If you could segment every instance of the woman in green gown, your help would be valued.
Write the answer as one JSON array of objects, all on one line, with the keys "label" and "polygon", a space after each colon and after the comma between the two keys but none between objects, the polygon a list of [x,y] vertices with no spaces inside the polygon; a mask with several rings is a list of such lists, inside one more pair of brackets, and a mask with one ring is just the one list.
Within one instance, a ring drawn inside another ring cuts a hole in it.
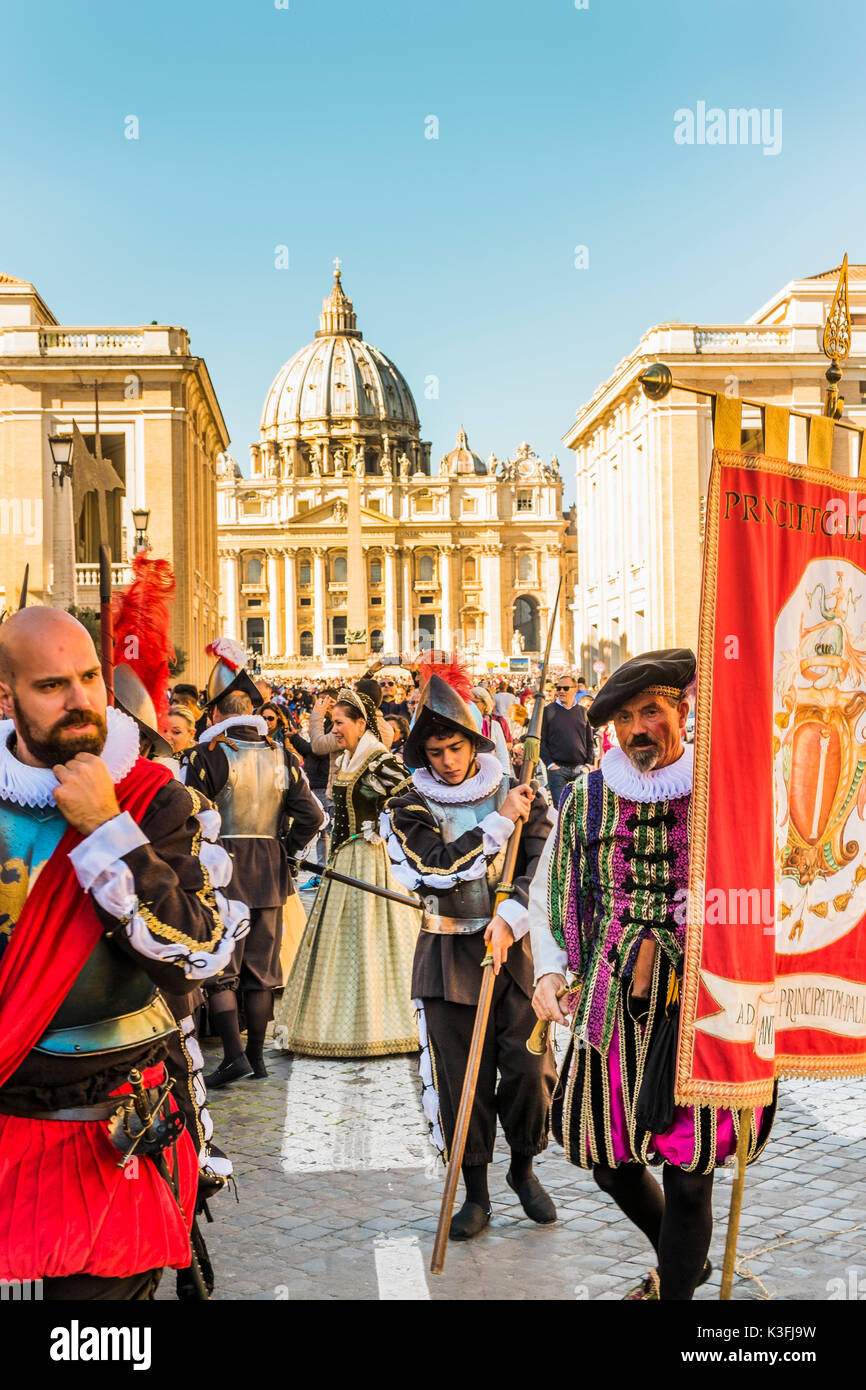
[{"label": "woman in green gown", "polygon": [[[418,1051],[418,1039],[410,987],[413,960],[421,913],[410,908],[323,876],[289,979],[275,1013],[274,1042],[276,1047],[304,1055],[322,1057],[369,1057]],[[378,835],[379,815],[384,803],[407,777],[403,765],[378,742],[373,704],[365,696],[343,688],[332,713],[333,728],[343,749],[333,779],[334,816],[329,867],[372,885],[403,891],[392,877],[386,847]]]}]

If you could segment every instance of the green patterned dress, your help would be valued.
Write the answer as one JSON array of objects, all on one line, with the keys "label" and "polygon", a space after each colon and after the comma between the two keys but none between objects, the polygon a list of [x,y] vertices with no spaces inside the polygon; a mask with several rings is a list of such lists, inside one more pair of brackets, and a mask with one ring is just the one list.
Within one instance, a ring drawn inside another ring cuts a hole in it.
[{"label": "green patterned dress", "polygon": [[[323,877],[289,979],[275,1013],[274,1042],[277,1047],[304,1055],[323,1057],[369,1057],[418,1051],[418,1037],[410,991],[412,966],[421,912]],[[365,733],[351,759],[344,753],[333,780],[335,811],[329,867],[368,883],[404,892],[392,877],[386,847],[378,835],[379,815],[385,801],[407,777],[402,765],[369,733]]]}]

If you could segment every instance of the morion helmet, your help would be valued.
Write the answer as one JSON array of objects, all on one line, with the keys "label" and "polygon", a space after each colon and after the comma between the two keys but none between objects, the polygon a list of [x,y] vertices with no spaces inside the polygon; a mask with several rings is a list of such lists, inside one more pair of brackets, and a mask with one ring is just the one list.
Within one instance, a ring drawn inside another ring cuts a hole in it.
[{"label": "morion helmet", "polygon": [[255,711],[264,703],[264,698],[245,669],[246,652],[241,643],[232,638],[222,637],[216,639],[206,647],[206,652],[217,657],[217,661],[209,676],[206,692],[205,709],[210,710],[217,701],[231,692],[238,691],[249,695]]},{"label": "morion helmet", "polygon": [[481,734],[466,703],[451,685],[434,673],[422,690],[414,722],[402,751],[403,760],[407,768],[413,771],[427,765],[424,753],[424,742],[435,725],[443,725],[471,739],[479,752],[495,752],[495,744]]}]

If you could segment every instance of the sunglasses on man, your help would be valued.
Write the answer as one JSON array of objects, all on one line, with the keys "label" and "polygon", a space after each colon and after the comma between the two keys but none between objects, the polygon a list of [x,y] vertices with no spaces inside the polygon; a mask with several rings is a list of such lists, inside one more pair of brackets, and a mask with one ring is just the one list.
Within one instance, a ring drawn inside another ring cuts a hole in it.
[{"label": "sunglasses on man", "polygon": [[558,692],[566,692],[574,687],[569,684],[564,685],[556,685],[554,689]]}]

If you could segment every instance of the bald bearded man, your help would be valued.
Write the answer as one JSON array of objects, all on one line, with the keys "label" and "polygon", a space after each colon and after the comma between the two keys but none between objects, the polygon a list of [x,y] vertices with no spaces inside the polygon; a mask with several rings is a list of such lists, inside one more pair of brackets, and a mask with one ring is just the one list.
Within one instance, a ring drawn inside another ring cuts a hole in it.
[{"label": "bald bearded man", "polygon": [[176,1023],[160,991],[183,994],[222,969],[247,925],[245,908],[220,892],[231,876],[231,860],[215,841],[220,819],[203,798],[183,787],[166,768],[140,758],[138,728],[120,709],[109,708],[98,657],[87,630],[67,613],[39,607],[19,611],[0,627],[0,1029],[0,1280],[41,1280],[44,1299],[151,1299],[164,1266],[185,1267],[190,1262],[189,1225],[194,1207],[198,1159],[188,1134],[182,1129],[166,1156],[180,1187],[181,1210],[150,1156],[139,1156],[133,1181],[127,1181],[106,1123],[122,1104],[131,1068],[140,1070],[152,1104],[165,1077],[164,1058]]}]

